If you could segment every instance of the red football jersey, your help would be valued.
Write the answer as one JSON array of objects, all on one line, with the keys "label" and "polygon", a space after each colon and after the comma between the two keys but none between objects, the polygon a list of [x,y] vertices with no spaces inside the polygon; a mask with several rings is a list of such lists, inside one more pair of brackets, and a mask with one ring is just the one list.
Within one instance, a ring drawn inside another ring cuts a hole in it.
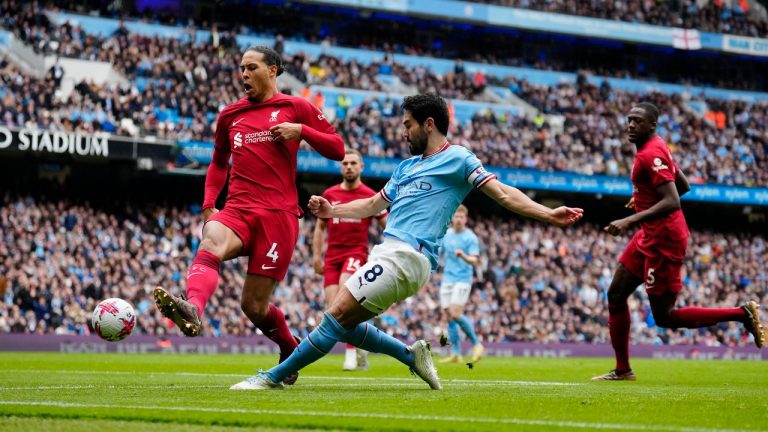
[{"label": "red football jersey", "polygon": [[[636,154],[631,176],[636,213],[651,207],[660,200],[655,189],[665,183],[674,181],[678,169],[666,144],[657,134],[649,140]],[[684,258],[689,232],[682,210],[679,209],[660,218],[640,222],[642,234],[638,245],[642,253],[647,253],[659,252],[671,259],[680,260]]]},{"label": "red football jersey", "polygon": [[244,98],[224,108],[218,118],[215,140],[216,152],[231,153],[232,158],[227,205],[239,208],[265,208],[288,211],[297,215],[301,215],[295,181],[297,168],[297,156],[300,140],[285,142],[275,142],[269,129],[283,122],[300,123],[323,133],[335,133],[335,129],[325,118],[320,110],[302,98],[279,93],[270,99],[259,103],[253,103]]},{"label": "red football jersey", "polygon": [[[371,218],[360,219],[344,218],[327,219],[328,235],[328,245],[326,253],[326,260],[330,260],[352,252],[359,252],[368,255],[368,234]],[[353,190],[342,189],[340,185],[335,185],[325,190],[322,195],[333,205],[347,203],[359,199],[370,197],[378,193],[364,184]],[[375,217],[381,219],[387,215],[387,211],[385,210]]]}]

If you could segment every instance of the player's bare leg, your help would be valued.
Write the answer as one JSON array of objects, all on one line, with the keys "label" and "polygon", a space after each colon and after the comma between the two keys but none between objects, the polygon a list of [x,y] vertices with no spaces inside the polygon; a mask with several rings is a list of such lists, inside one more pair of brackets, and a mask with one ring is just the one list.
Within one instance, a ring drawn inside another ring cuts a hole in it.
[{"label": "player's bare leg", "polygon": [[162,314],[173,321],[186,336],[198,336],[202,329],[201,319],[206,303],[217,287],[219,268],[221,261],[236,257],[244,245],[239,237],[230,229],[222,223],[215,221],[209,221],[205,226],[203,233],[203,239],[193,262],[188,271],[186,299],[181,296],[175,296],[161,287],[155,287],[153,291],[155,303]]},{"label": "player's bare leg", "polygon": [[629,337],[631,320],[627,302],[628,298],[643,281],[628,271],[620,262],[614,275],[608,292],[609,326],[611,341],[616,357],[616,365],[615,369],[605,374],[593,377],[592,381],[636,380],[629,363]]},{"label": "player's bare leg", "polygon": [[[355,370],[364,371],[368,370],[368,351],[358,348],[348,343],[347,342],[345,352],[345,358],[343,366],[343,370],[347,371],[351,371]],[[336,285],[336,292],[333,298],[338,294],[340,286],[345,286],[346,282],[352,275],[352,273],[342,272],[339,279],[339,285]]]},{"label": "player's bare leg", "polygon": [[658,326],[668,328],[697,328],[713,326],[721,322],[734,321],[742,322],[747,330],[753,335],[756,345],[761,348],[765,341],[764,330],[759,317],[759,307],[756,302],[752,301],[741,307],[725,308],[713,308],[693,307],[675,308],[677,293],[668,292],[661,295],[649,296],[652,312]]},{"label": "player's bare leg", "polygon": [[[270,302],[277,281],[269,277],[255,274],[247,274],[241,299],[241,309],[249,319],[261,332],[280,347],[279,363],[283,361],[291,354],[298,344],[287,325],[282,311],[275,305]],[[289,385],[294,384],[298,376],[297,372],[285,378],[283,382]]]}]

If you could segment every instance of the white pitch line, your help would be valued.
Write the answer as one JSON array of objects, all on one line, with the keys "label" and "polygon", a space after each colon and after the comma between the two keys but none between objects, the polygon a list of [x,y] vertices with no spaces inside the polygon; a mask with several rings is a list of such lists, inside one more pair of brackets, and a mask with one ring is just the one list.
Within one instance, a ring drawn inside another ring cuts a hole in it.
[{"label": "white pitch line", "polygon": [[673,426],[669,425],[655,425],[559,421],[511,418],[466,417],[452,416],[412,415],[389,413],[370,413],[326,411],[279,410],[196,407],[152,407],[136,405],[92,404],[72,403],[52,401],[0,401],[0,405],[38,406],[68,408],[97,408],[143,410],[228,413],[295,416],[364,418],[408,420],[438,422],[456,422],[490,424],[507,424],[550,427],[593,429],[635,430],[681,432],[758,432],[766,430],[723,429]]},{"label": "white pitch line", "polygon": [[222,386],[210,385],[151,385],[147,386],[135,385],[56,385],[52,386],[31,386],[9,387],[4,387],[0,386],[0,391],[27,390],[61,390],[98,389],[166,389],[171,390],[175,389],[212,388],[210,389],[222,388]]},{"label": "white pitch line", "polygon": [[[41,370],[37,371],[25,370],[17,370],[6,369],[0,371],[0,375],[6,372],[13,373],[35,372],[33,373],[80,374],[86,375],[95,374],[122,375],[138,375],[142,374],[153,375],[186,376],[213,377],[225,377],[246,378],[253,375],[235,374],[221,374],[205,373],[183,372],[147,372],[113,371],[50,370]],[[522,386],[581,386],[585,383],[559,382],[535,381],[522,381],[470,379],[442,379],[442,383],[470,384],[475,385],[499,385]],[[344,377],[336,376],[312,376],[300,375],[300,380],[311,379],[311,380],[354,381],[396,382],[407,381],[413,381],[415,378],[403,377],[382,377],[348,376]]]}]

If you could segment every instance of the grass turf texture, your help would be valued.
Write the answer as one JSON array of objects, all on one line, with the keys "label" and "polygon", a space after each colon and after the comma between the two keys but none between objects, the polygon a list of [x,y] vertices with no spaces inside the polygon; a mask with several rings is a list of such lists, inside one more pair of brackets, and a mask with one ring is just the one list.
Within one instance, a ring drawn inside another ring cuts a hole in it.
[{"label": "grass turf texture", "polygon": [[404,366],[380,355],[370,356],[371,368],[368,372],[341,372],[341,356],[330,356],[303,370],[297,385],[284,391],[236,392],[227,388],[252,373],[254,367],[270,367],[277,356],[217,355],[168,355],[0,353],[0,431],[54,431],[109,430],[190,431],[301,430],[623,430],[698,432],[721,430],[768,430],[768,361],[711,361],[637,360],[633,363],[639,382],[589,382],[592,376],[612,368],[611,359],[555,359],[485,358],[471,371],[464,365],[438,364],[444,391],[431,391],[420,379],[410,376]]}]

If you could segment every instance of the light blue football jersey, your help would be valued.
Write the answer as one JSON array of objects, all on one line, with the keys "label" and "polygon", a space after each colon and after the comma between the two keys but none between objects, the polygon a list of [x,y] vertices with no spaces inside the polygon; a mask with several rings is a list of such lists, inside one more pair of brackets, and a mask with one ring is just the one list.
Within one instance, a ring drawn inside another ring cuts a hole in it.
[{"label": "light blue football jersey", "polygon": [[479,255],[479,244],[477,236],[470,230],[466,227],[459,233],[455,232],[453,228],[448,229],[443,239],[442,243],[441,252],[444,257],[443,283],[455,283],[459,282],[471,284],[473,273],[472,265],[456,255],[455,250],[460,249],[467,255]]},{"label": "light blue football jersey", "polygon": [[465,147],[447,144],[440,151],[427,157],[415,156],[403,161],[394,171],[392,176],[380,193],[391,205],[384,236],[396,238],[409,244],[426,255],[430,260],[433,271],[438,266],[438,250],[442,239],[457,208],[472,189],[481,187],[496,176],[486,171],[477,157]]}]

